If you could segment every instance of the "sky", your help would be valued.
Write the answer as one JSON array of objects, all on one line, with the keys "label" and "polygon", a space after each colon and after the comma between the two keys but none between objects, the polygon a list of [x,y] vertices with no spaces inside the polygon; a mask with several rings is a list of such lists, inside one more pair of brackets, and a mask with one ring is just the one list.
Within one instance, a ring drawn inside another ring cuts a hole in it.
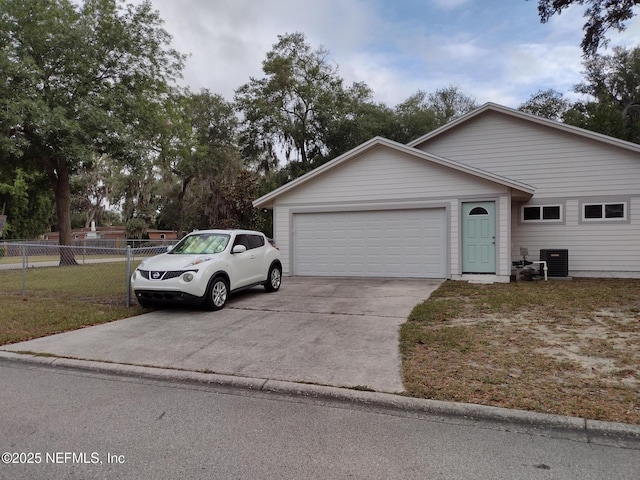
[{"label": "sky", "polygon": [[[537,11],[537,0],[150,0],[165,22],[164,27],[173,37],[172,46],[182,53],[189,54],[180,84],[196,92],[203,88],[231,100],[236,89],[253,78],[262,78],[262,62],[280,35],[302,31],[312,48],[325,47],[347,86],[355,82],[365,82],[373,91],[375,100],[393,107],[420,90],[430,93],[448,86],[457,86],[461,92],[474,98],[478,104],[493,102],[516,108],[539,90],[555,89],[570,99],[578,98],[572,87],[583,80],[581,45],[584,7],[574,6],[541,25]],[[600,53],[609,53],[614,45],[630,47],[640,46],[640,21],[637,15],[627,23],[627,29],[623,33],[610,32],[610,47]]]}]

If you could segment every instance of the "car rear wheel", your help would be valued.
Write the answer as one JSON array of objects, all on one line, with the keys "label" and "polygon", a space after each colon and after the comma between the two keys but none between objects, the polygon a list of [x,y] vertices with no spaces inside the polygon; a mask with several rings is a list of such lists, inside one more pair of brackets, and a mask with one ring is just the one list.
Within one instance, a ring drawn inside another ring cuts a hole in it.
[{"label": "car rear wheel", "polygon": [[269,270],[268,275],[267,281],[264,285],[267,292],[274,292],[280,289],[282,279],[282,275],[281,268],[277,265],[272,265]]},{"label": "car rear wheel", "polygon": [[212,281],[207,294],[205,305],[208,310],[215,311],[222,309],[226,304],[229,294],[227,282],[223,277],[216,277]]}]

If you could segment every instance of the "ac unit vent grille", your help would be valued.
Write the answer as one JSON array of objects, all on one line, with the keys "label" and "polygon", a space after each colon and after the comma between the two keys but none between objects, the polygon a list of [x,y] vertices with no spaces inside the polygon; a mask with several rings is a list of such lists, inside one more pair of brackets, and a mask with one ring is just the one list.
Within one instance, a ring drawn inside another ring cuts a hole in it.
[{"label": "ac unit vent grille", "polygon": [[568,276],[569,264],[568,249],[540,249],[540,260],[547,262],[548,271],[547,273],[549,277],[564,277]]}]

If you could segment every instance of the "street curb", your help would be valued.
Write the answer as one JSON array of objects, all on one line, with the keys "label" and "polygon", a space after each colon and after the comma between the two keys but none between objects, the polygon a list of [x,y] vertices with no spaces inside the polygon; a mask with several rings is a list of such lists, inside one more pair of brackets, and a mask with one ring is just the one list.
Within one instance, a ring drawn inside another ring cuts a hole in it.
[{"label": "street curb", "polygon": [[0,350],[0,359],[36,365],[62,367],[72,369],[116,374],[154,379],[190,382],[303,397],[340,401],[416,414],[428,415],[443,420],[454,420],[464,423],[478,425],[482,422],[491,426],[525,433],[567,438],[578,441],[600,445],[636,449],[640,450],[640,425],[599,421],[582,418],[515,410],[498,407],[415,398],[394,394],[276,380],[154,367],[113,363],[10,352]]}]

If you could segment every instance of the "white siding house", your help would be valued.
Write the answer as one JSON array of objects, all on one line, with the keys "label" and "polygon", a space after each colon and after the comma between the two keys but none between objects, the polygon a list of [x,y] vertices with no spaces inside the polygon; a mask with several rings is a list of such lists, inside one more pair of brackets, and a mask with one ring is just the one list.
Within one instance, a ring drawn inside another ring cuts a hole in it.
[{"label": "white siding house", "polygon": [[256,207],[274,209],[274,237],[281,251],[285,273],[292,275],[399,277],[510,280],[513,262],[521,259],[520,248],[528,248],[530,260],[537,260],[540,249],[568,250],[570,276],[640,276],[640,146],[533,116],[494,104],[488,104],[406,146],[377,137],[253,202]]}]

